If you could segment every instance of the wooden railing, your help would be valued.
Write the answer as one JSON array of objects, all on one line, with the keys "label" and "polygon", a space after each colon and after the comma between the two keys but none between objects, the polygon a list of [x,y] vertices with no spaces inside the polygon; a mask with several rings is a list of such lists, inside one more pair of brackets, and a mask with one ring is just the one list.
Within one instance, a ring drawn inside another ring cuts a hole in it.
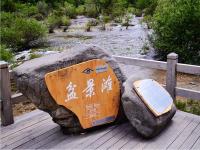
[{"label": "wooden railing", "polygon": [[[196,91],[188,89],[181,88],[176,86],[177,80],[176,82],[177,77],[176,76],[177,72],[179,72],[196,75],[200,76],[200,66],[190,65],[178,63],[178,55],[174,53],[172,53],[167,56],[167,62],[151,60],[136,58],[125,57],[119,56],[112,56],[120,63],[122,63],[128,65],[132,65],[150,68],[164,70],[166,70],[166,88],[174,100],[175,100],[176,96],[180,96],[192,99],[199,100],[200,100],[200,91]],[[23,96],[24,95],[20,93],[13,95],[11,95],[10,79],[12,78],[12,73],[9,72],[8,65],[6,62],[0,62],[1,76],[1,121],[2,125],[8,125],[13,123],[14,122],[12,109],[12,103],[22,102],[28,100]]]},{"label": "wooden railing", "polygon": [[191,74],[195,75],[200,76],[200,66],[184,64],[178,63],[178,55],[174,53],[172,53],[167,56],[167,62],[151,60],[144,59],[138,58],[134,58],[118,56],[114,56],[115,59],[120,63],[122,63],[128,65],[132,65],[150,68],[154,69],[165,70],[166,70],[166,86],[165,84],[167,90],[175,101],[175,99],[176,96],[180,96],[192,99],[199,100],[200,100],[200,91],[196,91],[188,89],[177,87],[176,88],[177,78],[177,72]]}]

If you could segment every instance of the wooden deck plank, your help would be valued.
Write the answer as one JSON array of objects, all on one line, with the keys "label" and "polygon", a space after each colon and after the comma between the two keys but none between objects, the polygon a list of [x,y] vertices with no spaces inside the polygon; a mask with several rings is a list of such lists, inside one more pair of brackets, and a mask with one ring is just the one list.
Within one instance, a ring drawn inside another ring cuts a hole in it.
[{"label": "wooden deck plank", "polygon": [[[126,144],[121,147],[121,149],[125,149],[123,150],[130,149],[134,149],[132,148],[139,149],[143,149],[149,142],[150,144],[150,140],[142,138],[141,136],[136,134],[133,139],[129,139],[129,140]],[[157,136],[159,136],[163,135],[164,137],[163,133],[164,135],[166,129],[167,131],[169,127],[170,129],[173,124],[175,125],[173,126],[177,125],[176,121],[177,122],[183,121],[183,117],[179,115],[176,114],[172,120],[173,123],[169,124],[169,126],[159,135]]]},{"label": "wooden deck plank", "polygon": [[50,148],[55,149],[65,149],[70,147],[70,149],[79,149],[83,147],[88,141],[94,140],[94,139],[102,136],[111,130],[115,128],[115,126],[109,126],[109,127],[91,132],[85,134],[75,135],[64,135],[50,139],[50,140],[43,142],[45,141],[42,141],[40,142],[44,144],[40,147],[36,146],[38,148],[46,149]]},{"label": "wooden deck plank", "polygon": [[[170,123],[159,135],[152,139],[148,139],[140,138],[141,140],[132,147],[130,147],[128,148],[135,149],[146,149],[144,148],[149,149],[158,149],[164,146],[166,143],[162,145],[162,142],[166,141],[167,142],[164,137],[169,138],[172,136],[170,135],[174,133],[174,128],[178,127],[177,126],[177,124],[181,124],[183,125],[186,121],[185,122],[184,117],[180,116],[177,114],[176,114]],[[182,128],[180,127],[178,131],[175,131],[175,133],[179,131]],[[160,147],[155,147],[158,145]]]},{"label": "wooden deck plank", "polygon": [[181,149],[188,149],[192,148],[192,147],[199,138],[200,136],[200,124],[198,124],[198,125],[188,138],[187,137],[186,141],[184,141],[183,145],[179,148]]},{"label": "wooden deck plank", "polygon": [[[171,124],[159,135],[152,139],[147,140],[141,137],[132,126],[128,123],[112,126],[108,126],[104,128],[100,129],[81,135],[65,135],[60,131],[59,126],[51,121],[51,117],[46,113],[37,110],[36,112],[30,113],[31,118],[28,117],[28,112],[24,117],[20,118],[16,125],[13,125],[1,128],[1,130],[4,129],[4,135],[1,139],[1,148],[12,149],[12,148],[21,149],[50,149],[48,148],[55,149],[108,149],[112,150],[119,149],[167,149],[178,149],[176,148],[185,149],[200,149],[200,117],[195,115],[178,111],[172,120]],[[41,119],[45,119],[42,122]],[[37,118],[41,118],[39,120]]]},{"label": "wooden deck plank", "polygon": [[[24,115],[20,117],[17,118],[16,120],[17,120],[14,124],[7,126],[3,127],[3,126],[0,127],[2,132],[1,133],[0,138],[3,138],[20,130],[24,130],[23,129],[28,127],[39,122],[44,119],[48,119],[46,118],[50,117],[48,114],[41,111],[34,111],[29,114],[30,115],[28,118],[28,115]],[[26,118],[21,118],[24,116]]]},{"label": "wooden deck plank", "polygon": [[169,145],[176,139],[179,134],[181,134],[191,121],[192,119],[187,117],[187,116],[181,120],[178,121],[178,119],[174,120],[173,121],[171,125],[166,129],[168,130],[164,130],[164,132],[155,138],[151,140],[150,141],[144,148],[147,149],[166,149],[168,146]]},{"label": "wooden deck plank", "polygon": [[77,149],[79,146],[79,148],[83,148],[85,147],[97,139],[101,137],[111,131],[115,128],[117,127],[115,126],[110,126],[106,128],[105,128],[92,132],[87,133],[82,135],[79,135],[73,138],[73,140],[69,141],[64,141],[58,145],[52,148],[58,149],[61,149],[70,147],[70,149]]},{"label": "wooden deck plank", "polygon": [[77,142],[73,142],[72,145],[68,145],[71,147],[69,148],[76,149],[85,149],[83,148],[89,145],[101,137],[105,135],[115,129],[117,126],[111,126],[106,129],[97,130],[94,134],[91,133],[90,135],[83,140],[81,142],[80,140]]},{"label": "wooden deck plank", "polygon": [[102,145],[103,144],[108,140],[115,136],[120,132],[122,132],[122,130],[124,130],[127,125],[127,123],[120,125],[113,130],[109,132],[105,135],[101,137],[89,145],[90,146],[85,147],[85,149],[95,149]]},{"label": "wooden deck plank", "polygon": [[127,139],[127,142],[122,145],[118,146],[121,147],[118,149],[123,150],[132,149],[130,148],[134,147],[142,141],[143,139],[135,130],[132,134],[131,132],[129,136],[130,138]]},{"label": "wooden deck plank", "polygon": [[53,129],[46,132],[47,133],[42,134],[39,136],[31,140],[26,142],[21,145],[20,144],[17,148],[16,146],[16,149],[27,149],[31,147],[33,145],[35,145],[40,142],[44,140],[53,134],[57,132],[60,132],[60,127],[58,126],[54,128]]},{"label": "wooden deck plank", "polygon": [[136,136],[137,138],[137,134],[135,129],[133,128],[132,128],[127,135],[120,139],[118,140],[120,141],[118,141],[110,147],[107,149],[112,150],[120,149],[131,139],[133,139],[133,141]]},{"label": "wooden deck plank", "polygon": [[25,113],[21,115],[15,117],[14,120],[15,120],[14,124],[16,124],[16,123],[24,121],[31,118],[40,116],[41,115],[49,115],[49,114],[41,110],[37,109],[30,112],[26,113]]},{"label": "wooden deck plank", "polygon": [[64,135],[54,138],[43,145],[43,146],[37,148],[48,149],[50,148],[55,149],[65,149],[70,147],[70,149],[78,149],[75,147],[81,147],[90,140],[96,138],[94,137],[103,136],[101,135],[105,134],[114,128],[115,128],[115,126],[111,126],[106,129],[97,130],[93,132],[85,133],[87,134],[73,135]]},{"label": "wooden deck plank", "polygon": [[76,135],[63,135],[52,139],[47,142],[41,141],[44,144],[40,147],[36,147],[39,148],[46,149],[50,148],[55,149],[65,149],[70,147],[70,149],[77,149],[77,147],[82,148],[86,143],[87,145],[88,141],[94,140],[94,139],[102,136],[116,127],[117,126],[109,126],[109,127],[98,130],[84,134]]},{"label": "wooden deck plank", "polygon": [[108,140],[103,144],[97,148],[98,150],[103,149],[109,149],[111,147],[121,139],[125,137],[128,133],[129,132],[130,132],[133,127],[129,124],[128,123],[126,127],[124,127],[125,129],[120,132]]},{"label": "wooden deck plank", "polygon": [[[26,138],[20,140],[14,143],[13,143],[7,147],[5,148],[8,149],[13,149],[23,144],[23,143],[27,143],[26,142],[35,138],[41,134],[43,134],[49,130],[50,130],[55,127],[55,123],[54,125],[50,124],[52,125],[46,125],[48,126],[42,130],[39,130],[42,132],[38,133],[35,133],[26,137]],[[51,128],[49,127],[51,126]]]},{"label": "wooden deck plank", "polygon": [[28,121],[28,122],[23,123],[25,124],[20,124],[18,125],[14,128],[10,130],[5,133],[3,133],[1,138],[2,140],[5,139],[11,139],[9,138],[16,134],[22,132],[24,130],[26,130],[32,127],[33,126],[34,126],[43,121],[50,119],[48,116],[43,116],[41,117],[36,118],[38,119]]},{"label": "wooden deck plank", "polygon": [[198,150],[200,149],[200,137],[199,137],[191,149]]},{"label": "wooden deck plank", "polygon": [[[45,142],[43,144],[36,148],[37,149],[52,149],[55,145],[59,145],[62,141],[70,141],[74,138],[72,136],[68,136],[61,133],[63,132],[58,132],[60,133],[56,133],[46,140],[41,142]],[[53,137],[55,138],[50,138]]]},{"label": "wooden deck plank", "polygon": [[35,124],[33,124],[33,125],[23,129],[24,130],[20,130],[16,132],[15,131],[12,135],[11,133],[10,135],[3,138],[1,138],[1,142],[6,143],[4,142],[8,142],[6,141],[10,142],[13,140],[16,140],[22,138],[23,138],[24,134],[26,134],[26,135],[30,133],[33,129],[38,127],[42,125],[47,122],[51,121],[51,119],[49,118],[44,119],[46,120],[41,120],[41,121]]},{"label": "wooden deck plank", "polygon": [[192,122],[186,127],[184,131],[180,134],[179,135],[167,148],[168,149],[178,149],[190,135],[195,129],[199,123],[196,122],[192,120]]},{"label": "wooden deck plank", "polygon": [[53,123],[50,118],[49,119],[39,123],[34,126],[34,128],[31,128],[24,131],[20,134],[18,134],[18,131],[12,139],[10,139],[2,144],[4,146],[1,148],[6,148],[6,149],[10,148],[9,149],[17,147],[20,145],[21,145],[26,142],[35,138],[40,135],[57,126],[57,124]]},{"label": "wooden deck plank", "polygon": [[34,149],[44,148],[46,149],[51,148],[51,144],[52,145],[57,141],[61,141],[59,140],[70,138],[70,136],[68,136],[64,135],[61,131],[57,131],[59,132],[54,132],[56,133],[52,134],[43,140],[42,140],[37,143],[36,143],[29,147],[29,148]]}]

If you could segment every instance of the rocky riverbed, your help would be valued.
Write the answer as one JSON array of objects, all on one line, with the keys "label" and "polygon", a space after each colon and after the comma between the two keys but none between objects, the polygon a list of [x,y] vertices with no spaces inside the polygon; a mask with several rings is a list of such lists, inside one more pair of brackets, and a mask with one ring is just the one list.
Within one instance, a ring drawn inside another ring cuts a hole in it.
[{"label": "rocky riverbed", "polygon": [[140,55],[144,53],[144,49],[145,47],[152,50],[152,49],[149,43],[148,36],[151,32],[147,27],[145,23],[141,23],[142,21],[142,17],[134,17],[134,15],[131,21],[130,20],[131,27],[130,25],[127,29],[119,24],[114,23],[110,23],[106,25],[106,29],[105,31],[101,31],[99,26],[92,27],[90,32],[85,32],[84,29],[88,20],[89,19],[82,16],[79,16],[76,20],[72,20],[72,24],[69,28],[68,32],[63,32],[59,30],[55,30],[57,31],[48,38],[51,42],[51,46],[59,47],[59,49],[66,49],[71,48],[80,44],[91,44],[99,46],[104,49],[105,49],[111,53],[111,54],[116,55],[135,57],[146,57],[146,55]]}]

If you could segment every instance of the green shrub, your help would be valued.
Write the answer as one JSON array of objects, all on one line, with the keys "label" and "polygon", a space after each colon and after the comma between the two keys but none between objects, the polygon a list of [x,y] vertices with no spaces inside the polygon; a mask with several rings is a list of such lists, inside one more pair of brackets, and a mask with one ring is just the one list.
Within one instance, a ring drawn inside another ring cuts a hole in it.
[{"label": "green shrub", "polygon": [[56,14],[55,11],[53,14],[49,15],[47,19],[47,23],[49,28],[49,33],[54,33],[54,29],[57,28],[59,28],[61,26],[69,26],[71,24],[70,19],[69,17],[64,15],[65,16],[57,16],[58,12],[56,10]]},{"label": "green shrub", "polygon": [[147,23],[148,29],[151,29],[152,27],[152,16],[151,15],[148,15],[144,16],[144,17],[142,21]]},{"label": "green shrub", "polygon": [[112,10],[111,14],[113,19],[114,18],[115,18],[119,16],[124,16],[125,12],[125,9],[122,7],[113,7]]},{"label": "green shrub", "polygon": [[151,4],[153,0],[136,0],[136,7],[140,9],[142,9],[146,8]]},{"label": "green shrub", "polygon": [[144,14],[147,15],[151,15],[151,17],[154,13],[155,9],[156,9],[158,0],[151,0],[150,4],[144,9]]},{"label": "green shrub", "polygon": [[54,11],[50,14],[48,15],[51,16],[53,15],[58,17],[66,15],[65,14],[63,8],[63,7],[58,8],[60,9],[52,10]]},{"label": "green shrub", "polygon": [[0,44],[0,60],[4,60],[4,61],[8,62],[12,61],[13,57],[13,56],[12,52],[8,49],[7,49],[5,45]]},{"label": "green shrub", "polygon": [[110,22],[111,21],[111,17],[109,16],[103,16],[103,22],[106,23]]},{"label": "green shrub", "polygon": [[79,15],[85,15],[86,11],[86,9],[84,5],[81,5],[77,7],[76,10],[76,14]]},{"label": "green shrub", "polygon": [[75,18],[76,16],[76,10],[75,6],[67,2],[65,2],[64,5],[63,9],[62,7],[64,14],[64,15],[69,16],[71,18]]},{"label": "green shrub", "polygon": [[16,16],[12,13],[5,12],[1,12],[0,16],[1,20],[1,27],[9,27],[13,26],[13,25],[15,22]]},{"label": "green shrub", "polygon": [[67,2],[65,2],[64,5],[60,5],[57,9],[53,10],[53,15],[61,17],[59,16],[67,16],[71,18],[75,18],[76,16],[76,8],[71,4]]},{"label": "green shrub", "polygon": [[200,115],[200,108],[199,110],[200,106],[200,102],[196,100],[181,99],[180,100],[176,100],[175,105],[176,103],[176,106],[179,110],[194,114],[199,115]]},{"label": "green shrub", "polygon": [[41,57],[42,55],[34,53],[31,53],[30,55],[30,59],[33,59]]},{"label": "green shrub", "polygon": [[37,6],[38,12],[41,14],[45,17],[47,17],[49,13],[49,8],[47,4],[48,3],[46,3],[43,1],[39,1],[36,6]]},{"label": "green shrub", "polygon": [[17,14],[23,17],[32,17],[34,15],[38,14],[38,10],[36,6],[28,4],[26,4],[16,3],[16,10],[15,14]]},{"label": "green shrub", "polygon": [[45,26],[34,19],[29,19],[17,17],[13,20],[13,24],[8,26],[5,25],[5,23],[1,29],[0,35],[1,37],[1,42],[7,46],[7,47],[11,48],[15,51],[19,51],[31,47],[30,43],[33,41],[43,38],[46,34],[46,28]]},{"label": "green shrub", "polygon": [[41,14],[39,13],[34,15],[31,17],[37,20],[37,21],[41,21],[45,19],[45,17]]},{"label": "green shrub", "polygon": [[153,17],[153,28],[155,33],[154,36],[154,45],[159,58],[165,60],[167,55],[171,52],[176,52],[179,56],[179,61],[182,62],[187,63],[200,64],[200,32],[199,28],[200,24],[200,1],[186,0],[173,0],[175,1],[167,0],[159,0],[157,8]]},{"label": "green shrub", "polygon": [[55,28],[60,27],[62,24],[62,18],[53,14],[51,15],[49,15],[47,19],[49,29],[49,33],[53,33]]},{"label": "green shrub", "polygon": [[100,22],[96,19],[90,19],[88,22],[89,25],[92,26],[97,26],[99,23]]},{"label": "green shrub", "polygon": [[16,10],[16,6],[14,1],[12,0],[3,0],[5,1],[1,1],[1,10],[7,12],[15,12]]},{"label": "green shrub", "polygon": [[97,10],[96,9],[94,4],[87,4],[85,5],[85,9],[86,13],[85,11],[86,16],[95,18],[98,17],[99,14]]},{"label": "green shrub", "polygon": [[63,16],[61,19],[61,23],[62,21],[61,25],[64,26],[69,26],[71,24],[70,19],[68,16]]},{"label": "green shrub", "polygon": [[115,18],[119,16],[124,16],[126,14],[128,5],[127,6],[127,1],[125,0],[115,0],[117,1],[112,3],[114,4],[111,3],[111,6],[106,9],[108,9],[107,14],[111,16],[113,17],[111,18]]},{"label": "green shrub", "polygon": [[91,30],[91,26],[90,22],[88,22],[85,27],[85,31],[88,32],[92,31]]},{"label": "green shrub", "polygon": [[136,0],[136,8],[140,10],[135,10],[135,14],[138,14],[135,16],[139,15],[137,16],[141,16],[143,10],[145,16],[146,15],[153,15],[155,10],[157,6],[157,1],[159,0]]},{"label": "green shrub", "polygon": [[126,28],[127,30],[130,25],[130,23],[132,16],[133,15],[127,14],[126,13],[124,20],[122,24],[122,26],[126,26]]},{"label": "green shrub", "polygon": [[29,45],[29,42],[37,40],[41,38],[45,37],[46,33],[46,27],[41,23],[33,19],[18,19],[20,20],[16,20],[16,27],[17,31],[21,31],[23,36],[22,37],[24,46],[25,45]]},{"label": "green shrub", "polygon": [[62,24],[63,27],[64,25],[63,32],[65,32],[69,29],[68,28],[70,25],[71,24],[70,19],[68,16],[64,16],[61,18]]},{"label": "green shrub", "polygon": [[132,7],[128,7],[127,12],[133,14],[134,13],[136,8]]},{"label": "green shrub", "polygon": [[142,10],[137,8],[133,8],[132,10],[132,14],[133,14],[138,17],[141,17],[142,15]]},{"label": "green shrub", "polygon": [[119,17],[115,17],[114,20],[115,23],[122,23],[123,19],[122,16],[117,16]]}]

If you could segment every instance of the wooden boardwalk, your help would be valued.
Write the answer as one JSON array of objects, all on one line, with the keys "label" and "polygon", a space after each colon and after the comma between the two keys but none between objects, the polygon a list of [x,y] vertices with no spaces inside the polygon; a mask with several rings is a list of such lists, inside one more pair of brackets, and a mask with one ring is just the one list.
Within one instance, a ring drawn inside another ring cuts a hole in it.
[{"label": "wooden boardwalk", "polygon": [[16,118],[14,124],[5,127],[1,127],[1,149],[114,149],[112,150],[121,149],[186,149],[200,149],[200,116],[198,116],[179,111],[178,110],[176,114],[167,128],[159,135],[153,139],[147,140],[138,135],[129,123],[125,123],[120,125],[110,126],[105,127],[95,131],[90,132],[85,134],[77,135],[63,135],[58,125],[53,122],[48,114],[38,110],[35,111],[28,113]]}]

